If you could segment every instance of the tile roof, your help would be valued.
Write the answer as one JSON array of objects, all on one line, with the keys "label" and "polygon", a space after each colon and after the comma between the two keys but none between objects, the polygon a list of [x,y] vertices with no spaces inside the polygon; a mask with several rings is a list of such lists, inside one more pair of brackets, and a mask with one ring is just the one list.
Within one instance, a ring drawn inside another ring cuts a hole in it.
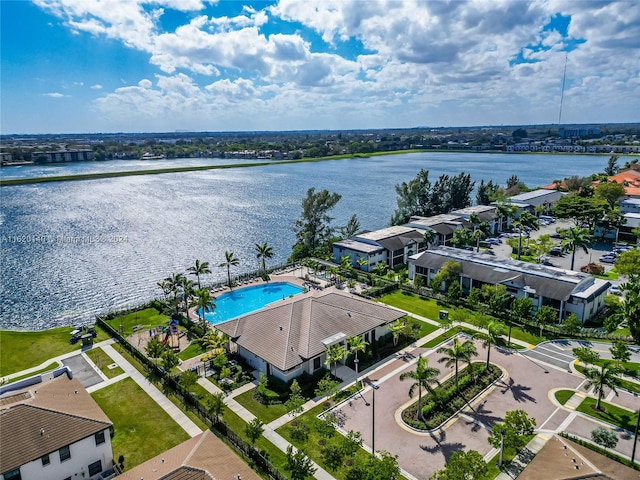
[{"label": "tile roof", "polygon": [[76,378],[70,379],[64,374],[57,378],[30,386],[2,397],[2,409],[0,409],[0,473],[12,469],[108,428],[112,423]]},{"label": "tile roof", "polygon": [[51,453],[64,446],[69,445],[102,431],[112,424],[71,415],[27,404],[17,404],[0,412],[0,472],[6,472]]},{"label": "tile roof", "polygon": [[123,473],[117,478],[136,480],[143,478],[147,480],[193,480],[234,479],[239,475],[244,480],[259,480],[260,478],[244,461],[210,431],[206,431]]},{"label": "tile roof", "polygon": [[362,298],[336,292],[322,292],[316,296],[309,294],[301,298],[297,297],[287,302],[217,325],[216,328],[226,333],[238,344],[281,370],[288,370],[325,351],[321,340],[341,332],[349,336],[358,335],[403,317],[404,313]]}]

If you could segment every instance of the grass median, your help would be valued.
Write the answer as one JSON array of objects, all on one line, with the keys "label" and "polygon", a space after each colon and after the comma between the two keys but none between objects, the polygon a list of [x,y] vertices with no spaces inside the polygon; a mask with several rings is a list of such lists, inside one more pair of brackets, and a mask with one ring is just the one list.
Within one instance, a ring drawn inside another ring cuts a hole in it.
[{"label": "grass median", "polygon": [[580,403],[576,410],[583,413],[606,422],[613,425],[624,429],[630,432],[634,431],[637,422],[638,414],[612,404],[605,402],[601,402],[601,410],[596,409],[595,407],[597,400],[594,398],[588,397]]}]

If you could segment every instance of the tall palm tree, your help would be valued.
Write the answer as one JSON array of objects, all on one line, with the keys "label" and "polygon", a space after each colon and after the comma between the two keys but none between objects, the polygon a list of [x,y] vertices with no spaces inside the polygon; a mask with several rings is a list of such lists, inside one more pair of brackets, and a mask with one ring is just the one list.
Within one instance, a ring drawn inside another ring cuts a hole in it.
[{"label": "tall palm tree", "polygon": [[518,248],[517,259],[520,260],[521,256],[522,236],[522,232],[527,228],[533,230],[539,230],[539,224],[536,216],[526,211],[521,213],[518,219],[511,224],[519,231]]},{"label": "tall palm tree", "polygon": [[233,286],[231,280],[230,271],[230,267],[239,265],[239,259],[235,256],[233,252],[225,251],[225,261],[217,265],[221,268],[227,268],[228,285],[231,290]]},{"label": "tall palm tree", "polygon": [[208,324],[205,319],[204,316],[205,313],[212,311],[216,308],[215,301],[211,294],[209,290],[205,288],[200,288],[195,291],[195,300],[191,305],[196,307],[196,309],[201,327],[207,330]]},{"label": "tall palm tree", "polygon": [[185,317],[189,318],[188,310],[191,303],[191,299],[195,296],[194,282],[182,275],[182,281],[180,286],[182,291],[183,303],[185,311]]},{"label": "tall palm tree", "polygon": [[514,206],[506,203],[500,202],[496,202],[496,214],[498,218],[499,222],[498,230],[502,232],[504,224],[504,219],[508,219],[509,217],[514,215],[514,211],[518,208]]},{"label": "tall palm tree", "polygon": [[180,301],[178,297],[183,284],[186,278],[183,274],[179,273],[172,273],[170,277],[167,277],[164,281],[169,292],[173,293],[172,303],[172,307],[175,308],[175,313],[179,315],[179,307]]},{"label": "tall palm tree", "polygon": [[436,368],[428,366],[428,360],[424,357],[419,357],[415,370],[402,373],[399,377],[401,381],[408,379],[414,380],[409,390],[409,397],[412,398],[416,387],[418,388],[418,419],[422,421],[424,419],[422,409],[422,387],[429,391],[433,391],[431,384],[440,384],[437,378],[440,374],[440,370]]},{"label": "tall palm tree", "polygon": [[188,272],[193,275],[197,276],[197,281],[198,289],[201,289],[200,275],[208,274],[212,272],[209,267],[209,262],[201,262],[196,258],[194,265],[188,268]]},{"label": "tall palm tree", "polygon": [[373,268],[375,274],[381,277],[384,276],[387,270],[387,265],[383,262],[379,262],[374,266],[374,270]]},{"label": "tall palm tree", "polygon": [[256,253],[257,258],[261,261],[261,268],[264,276],[266,273],[266,260],[271,259],[274,255],[274,251],[273,247],[266,242],[262,244],[255,243],[255,247]]},{"label": "tall palm tree", "polygon": [[492,345],[497,345],[502,336],[505,334],[505,327],[502,323],[495,321],[490,321],[487,327],[487,332],[485,333],[478,334],[478,336],[482,341],[483,347],[487,349],[487,356],[486,369],[490,368],[489,367],[490,361],[490,350]]},{"label": "tall palm tree", "polygon": [[406,323],[400,319],[399,319],[392,323],[387,326],[388,330],[392,333],[394,344],[394,346],[397,345],[400,335],[404,331],[406,327]]},{"label": "tall palm tree", "polygon": [[592,238],[587,229],[574,226],[566,230],[563,236],[564,237],[562,242],[563,248],[572,252],[571,266],[570,269],[574,270],[575,254],[577,249],[582,248],[585,253],[588,253],[588,247],[590,247],[592,243]]},{"label": "tall palm tree", "polygon": [[356,378],[358,374],[358,362],[359,364],[358,353],[361,352],[366,352],[366,347],[370,344],[366,341],[360,336],[348,337],[349,351],[350,353],[354,353],[355,357],[355,363],[354,361],[356,372]]},{"label": "tall palm tree", "polygon": [[339,344],[334,344],[327,347],[326,352],[326,357],[325,364],[329,365],[333,364],[334,368],[334,377],[337,377],[337,362],[341,361],[345,357],[347,353],[346,348]]},{"label": "tall palm tree", "polygon": [[443,354],[443,357],[438,360],[439,363],[444,363],[447,368],[455,365],[455,378],[456,390],[458,387],[458,367],[459,361],[464,361],[468,363],[472,360],[470,358],[478,355],[477,350],[473,342],[468,339],[461,343],[458,339],[458,337],[454,337],[453,347],[442,347],[437,350],[437,353]]},{"label": "tall palm tree", "polygon": [[168,298],[168,295],[172,292],[171,287],[168,281],[166,279],[159,282],[157,282],[157,286],[161,288],[162,289],[165,301],[166,302]]},{"label": "tall palm tree", "polygon": [[599,368],[594,367],[587,369],[584,373],[588,380],[585,388],[589,389],[593,387],[597,397],[596,409],[600,409],[601,400],[604,394],[604,388],[609,387],[617,396],[618,394],[616,387],[620,386],[620,378],[621,370],[617,365],[606,362]]}]

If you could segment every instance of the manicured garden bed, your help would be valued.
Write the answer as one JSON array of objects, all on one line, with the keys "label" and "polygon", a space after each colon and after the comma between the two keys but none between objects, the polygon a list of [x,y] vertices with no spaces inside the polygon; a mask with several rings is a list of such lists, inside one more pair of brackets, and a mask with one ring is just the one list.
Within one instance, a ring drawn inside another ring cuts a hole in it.
[{"label": "manicured garden bed", "polygon": [[477,362],[470,367],[466,366],[459,371],[459,384],[457,389],[455,383],[455,376],[451,377],[434,389],[434,393],[428,393],[422,397],[422,410],[424,421],[418,419],[418,409],[417,400],[402,411],[402,418],[405,423],[413,428],[420,430],[430,430],[436,428],[444,423],[476,396],[492,384],[502,373],[499,367],[491,364],[489,369],[485,369],[485,363]]},{"label": "manicured garden bed", "polygon": [[287,408],[283,403],[279,403],[267,405],[262,403],[255,399],[254,394],[254,389],[243,393],[234,397],[234,399],[261,420],[265,423],[269,423],[274,420],[288,413]]}]

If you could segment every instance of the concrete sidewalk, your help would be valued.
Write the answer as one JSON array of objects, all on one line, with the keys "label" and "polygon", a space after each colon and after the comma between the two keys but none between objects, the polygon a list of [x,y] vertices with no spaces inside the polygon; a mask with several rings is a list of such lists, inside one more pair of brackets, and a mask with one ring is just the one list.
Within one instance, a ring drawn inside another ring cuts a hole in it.
[{"label": "concrete sidewalk", "polygon": [[137,370],[119,353],[110,345],[103,345],[102,348],[109,357],[123,369],[125,373],[129,376],[164,410],[169,414],[171,418],[175,421],[192,437],[202,433],[202,430],[192,421],[159,390]]},{"label": "concrete sidewalk", "polygon": [[[11,381],[11,379],[27,375],[36,372],[45,368],[53,362],[57,362],[60,367],[62,364],[62,360],[83,354],[88,349],[80,349],[48,359],[39,365],[1,377],[7,381]],[[112,338],[93,344],[92,349],[105,346],[114,343]]]}]

